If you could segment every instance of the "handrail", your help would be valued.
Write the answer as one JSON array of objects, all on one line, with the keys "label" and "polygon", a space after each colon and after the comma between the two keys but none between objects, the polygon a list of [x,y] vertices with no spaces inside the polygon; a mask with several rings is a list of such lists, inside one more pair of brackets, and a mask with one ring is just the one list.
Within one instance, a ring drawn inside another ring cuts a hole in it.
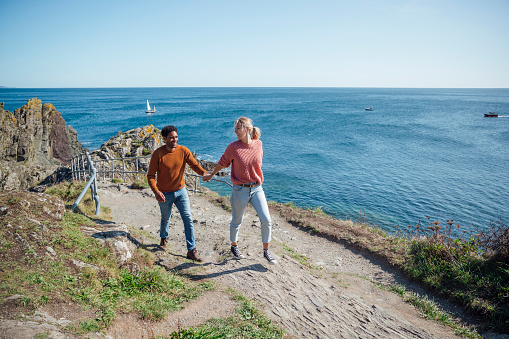
[{"label": "handrail", "polygon": [[73,212],[85,194],[90,186],[92,195],[92,196],[96,204],[96,209],[95,216],[99,215],[100,208],[100,204],[99,197],[97,193],[97,184],[96,180],[97,172],[90,157],[87,151],[86,154],[89,166],[89,174],[91,173],[89,181],[87,183],[72,207]]}]

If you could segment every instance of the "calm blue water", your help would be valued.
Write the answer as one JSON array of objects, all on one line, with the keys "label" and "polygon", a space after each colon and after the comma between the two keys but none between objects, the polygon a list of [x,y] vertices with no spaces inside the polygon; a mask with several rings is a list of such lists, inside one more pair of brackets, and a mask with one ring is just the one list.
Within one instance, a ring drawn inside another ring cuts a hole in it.
[{"label": "calm blue water", "polygon": [[[180,143],[195,151],[204,159],[217,161],[227,145],[234,140],[233,121],[240,116],[249,116],[261,130],[264,144],[264,187],[269,199],[281,202],[292,202],[303,207],[321,207],[328,213],[339,218],[356,218],[360,211],[389,231],[396,225],[414,224],[428,216],[441,220],[452,219],[467,229],[472,225],[486,226],[490,221],[509,221],[509,118],[484,118],[483,114],[492,110],[509,117],[509,89],[405,89],[339,88],[146,88],[96,89],[0,89],[0,102],[5,102],[5,109],[12,112],[33,97],[54,105],[69,125],[77,130],[84,147],[95,149],[119,132],[150,124],[159,128],[171,124],[178,126]],[[230,194],[229,188],[223,184],[213,184],[212,188],[224,195]],[[147,98],[158,112],[149,116],[144,112]],[[364,107],[373,107],[374,111],[366,111]]]}]

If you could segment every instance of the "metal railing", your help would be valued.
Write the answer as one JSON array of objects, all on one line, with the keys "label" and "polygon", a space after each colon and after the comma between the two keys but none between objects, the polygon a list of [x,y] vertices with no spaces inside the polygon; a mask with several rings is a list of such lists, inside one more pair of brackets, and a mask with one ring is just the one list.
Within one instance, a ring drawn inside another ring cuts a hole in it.
[{"label": "metal railing", "polygon": [[[95,160],[96,166],[98,170],[98,175],[102,176],[103,180],[110,179],[115,179],[115,173],[120,180],[121,177],[125,183],[129,175],[132,174],[134,178],[138,179],[139,175],[147,175],[146,171],[141,170],[143,162],[139,159],[150,159],[150,155],[146,156],[141,156]],[[73,180],[81,181],[83,176],[87,173],[84,154],[80,154],[72,158],[71,162],[72,176]],[[134,163],[134,170],[129,170],[133,166],[129,166],[130,163]],[[107,177],[108,173],[112,177]]]},{"label": "metal railing", "polygon": [[[96,215],[98,215],[100,206],[99,198],[97,194],[97,184],[96,180],[102,176],[103,180],[114,180],[116,175],[118,179],[122,178],[124,183],[129,179],[133,179],[133,181],[139,178],[139,176],[145,177],[148,169],[148,161],[143,161],[143,159],[150,159],[151,155],[130,157],[95,160],[97,166],[95,166],[88,152],[86,152],[76,156],[71,159],[71,172],[73,181],[83,181],[88,180],[87,184],[73,206],[73,211],[83,197],[88,188],[91,187],[92,195],[96,203]],[[194,177],[194,187],[191,191],[195,193],[203,193],[198,190],[199,175],[193,173],[185,172],[185,175]],[[233,185],[225,180],[210,179],[214,181],[224,183],[233,188]]]},{"label": "metal railing", "polygon": [[[89,179],[87,183],[72,207],[73,212],[87,191],[89,187],[90,187],[93,198],[96,204],[96,209],[95,216],[99,215],[100,208],[100,204],[99,197],[97,193],[97,181],[96,183],[97,172],[89,155],[87,151],[86,154],[88,165],[83,167],[83,168],[80,172],[84,178],[86,173],[89,177]],[[82,163],[84,166],[85,164],[83,161]]]}]

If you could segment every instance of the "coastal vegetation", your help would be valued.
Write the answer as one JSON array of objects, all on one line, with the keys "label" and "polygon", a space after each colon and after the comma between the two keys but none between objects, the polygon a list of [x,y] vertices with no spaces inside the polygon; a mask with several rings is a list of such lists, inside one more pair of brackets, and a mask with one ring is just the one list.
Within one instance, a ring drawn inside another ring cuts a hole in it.
[{"label": "coastal vegetation", "polygon": [[446,220],[447,227],[442,227],[439,221],[430,221],[423,227],[419,224],[414,227],[409,239],[410,243],[407,263],[403,266],[406,273],[411,277],[422,282],[433,290],[461,304],[473,314],[487,320],[489,328],[507,333],[509,328],[509,229],[504,223],[490,224],[488,230],[483,230],[476,234],[469,234],[468,238],[453,236],[452,227],[460,225],[453,225],[453,220]]},{"label": "coastal vegetation", "polygon": [[[102,208],[98,220],[94,215],[95,208],[93,199],[87,194],[77,208],[78,214],[68,210],[86,184],[64,182],[45,191],[51,195],[40,196],[26,192],[1,192],[0,202],[2,216],[0,231],[0,296],[4,299],[10,297],[0,308],[0,317],[13,317],[13,310],[22,314],[29,314],[41,307],[52,305],[69,305],[79,320],[69,323],[65,329],[69,334],[80,336],[93,332],[99,332],[109,328],[119,313],[134,313],[147,322],[161,320],[170,313],[184,307],[185,303],[217,288],[212,281],[196,282],[177,272],[168,271],[155,263],[155,256],[147,247],[139,246],[134,253],[129,265],[118,266],[118,262],[108,246],[83,232],[83,228],[94,228],[97,222],[110,219],[110,208]],[[258,310],[256,306],[237,291],[223,291],[239,304],[233,315],[226,318],[213,319],[198,328],[180,329],[172,334],[172,338],[224,337],[225,333],[235,333],[235,337],[270,338],[281,338],[283,332]],[[138,236],[134,230],[133,238]]]},{"label": "coastal vegetation", "polygon": [[[60,221],[40,218],[47,207],[34,209],[28,223],[16,213],[4,215],[0,232],[0,248],[2,279],[1,296],[21,295],[20,305],[28,310],[50,303],[75,303],[91,315],[80,323],[69,325],[69,333],[83,334],[92,331],[99,331],[110,326],[119,311],[135,312],[148,321],[161,319],[187,302],[217,287],[209,282],[197,283],[185,276],[156,266],[153,253],[141,245],[136,251],[132,260],[140,270],[116,267],[114,257],[108,248],[79,230],[83,227],[92,227],[96,220],[92,219],[96,206],[89,195],[78,206],[78,213],[64,212]],[[382,259],[435,293],[455,302],[475,316],[484,329],[506,334],[509,330],[509,284],[508,227],[502,222],[492,223],[487,231],[472,233],[460,232],[461,227],[449,219],[443,224],[438,220],[427,218],[426,222],[400,229],[389,235],[361,217],[357,221],[333,219],[320,209],[301,209],[290,203],[283,204],[270,202],[271,213],[278,213],[295,226],[309,232],[356,248]],[[258,311],[254,304],[234,291],[227,291],[238,304],[235,314],[226,318],[210,320],[198,327],[177,330],[171,338],[197,338],[204,335],[221,337],[221,333],[236,333],[240,336],[281,338],[283,332]],[[433,300],[421,297],[399,285],[380,286],[397,294],[420,310],[424,316],[441,322],[455,329],[457,334],[473,338],[478,337],[474,329],[459,323],[449,314],[441,310]],[[68,209],[84,187],[84,183],[65,182],[47,189],[46,193],[62,199]],[[1,195],[1,204],[12,210],[23,205],[27,198],[20,191]],[[284,252],[310,270],[318,270],[306,258],[283,243]],[[22,252],[12,251],[18,238],[38,238],[26,246]],[[230,207],[227,197],[212,196],[211,200],[226,210]],[[59,254],[53,258],[40,254],[40,249],[50,247]],[[99,219],[111,220],[109,207],[102,207]],[[87,265],[81,272],[68,263],[76,260]]]},{"label": "coastal vegetation", "polygon": [[[270,203],[271,209],[296,226],[307,231],[356,248],[382,259],[431,291],[460,305],[480,322],[484,328],[503,333],[509,333],[509,227],[503,222],[490,223],[488,229],[475,232],[461,232],[461,226],[448,219],[443,223],[430,217],[423,223],[419,222],[414,226],[410,225],[403,229],[397,228],[393,234],[388,234],[371,222],[361,212],[358,220],[352,221],[338,220],[326,215],[319,210],[304,210],[297,208],[291,203],[282,204]],[[423,310],[428,309],[429,302],[416,302],[414,297],[406,296],[408,300]],[[449,317],[431,315],[437,311],[427,312],[430,317],[439,319]],[[392,288],[401,294],[401,288],[396,286]],[[458,326],[458,331],[464,335],[465,330]],[[442,321],[450,326],[450,320]]]},{"label": "coastal vegetation", "polygon": [[[67,210],[58,218],[46,215],[54,209],[55,202],[50,200],[41,207],[25,191],[0,192],[0,262],[0,294],[3,298],[17,296],[3,304],[0,316],[11,316],[8,312],[16,306],[29,312],[48,304],[60,305],[77,304],[77,312],[87,315],[83,319],[68,326],[68,331],[79,335],[93,331],[100,331],[110,326],[119,312],[136,312],[142,319],[157,320],[182,307],[187,302],[218,287],[210,283],[196,283],[183,274],[167,271],[156,265],[153,253],[142,246],[137,249],[129,267],[118,267],[110,248],[82,232],[83,228],[93,227],[96,221],[111,220],[109,208],[102,206],[98,218],[92,216],[96,210],[92,198],[83,199],[75,213],[69,212],[70,207],[83,188],[83,184],[66,182],[49,188],[45,192],[64,200]],[[468,311],[487,329],[509,334],[509,227],[502,221],[490,223],[485,231],[463,232],[453,220],[440,221],[438,217],[429,217],[424,222],[397,229],[389,235],[362,215],[356,220],[338,220],[326,215],[321,208],[305,210],[289,202],[285,204],[270,203],[271,213],[278,213],[295,226],[306,231],[355,248],[385,261],[434,293],[453,301]],[[282,338],[282,330],[275,326],[248,300],[235,291],[227,291],[239,304],[234,316],[222,319],[214,319],[199,327],[182,329],[172,334],[174,338],[222,337],[226,333],[239,337]],[[118,134],[118,141],[106,143],[113,149],[122,149],[123,154],[106,148],[100,152],[118,157],[148,155],[160,142],[153,126]],[[458,323],[431,300],[418,296],[399,285],[378,287],[389,289],[422,311],[423,315],[455,328],[458,334],[476,338],[476,332]],[[25,188],[47,176],[43,170],[27,170],[27,164],[35,160],[35,153],[29,150],[40,148],[42,136],[37,134],[34,145],[23,141],[32,138],[30,134],[20,139],[18,133],[13,133],[29,155],[20,172],[13,172],[12,178],[26,178],[16,187],[16,180],[4,180],[9,189]],[[310,270],[320,270],[302,255],[283,243],[283,252]],[[38,107],[59,117],[53,106],[42,106],[40,101],[29,101],[25,111]],[[214,203],[231,212],[227,197],[213,197]],[[131,188],[147,188],[146,179],[132,182]],[[141,142],[133,137],[134,133],[140,134],[146,142]],[[10,112],[6,120],[16,123],[16,118]],[[81,149],[76,138],[75,143],[70,149]],[[16,131],[11,125],[5,131]],[[19,146],[9,150],[19,152]],[[122,183],[121,178],[111,182]],[[78,269],[76,262],[84,266]]]}]

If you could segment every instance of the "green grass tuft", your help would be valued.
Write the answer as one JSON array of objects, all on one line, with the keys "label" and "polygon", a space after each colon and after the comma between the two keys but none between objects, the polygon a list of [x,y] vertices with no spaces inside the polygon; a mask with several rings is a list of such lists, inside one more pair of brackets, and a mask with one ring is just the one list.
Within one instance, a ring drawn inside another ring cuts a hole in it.
[{"label": "green grass tuft", "polygon": [[258,309],[253,302],[249,300],[236,291],[229,289],[233,299],[240,303],[236,309],[235,314],[227,318],[213,319],[208,320],[204,325],[181,330],[174,332],[170,338],[249,338],[258,339],[283,338],[284,332],[281,328],[274,324],[262,313]]}]

